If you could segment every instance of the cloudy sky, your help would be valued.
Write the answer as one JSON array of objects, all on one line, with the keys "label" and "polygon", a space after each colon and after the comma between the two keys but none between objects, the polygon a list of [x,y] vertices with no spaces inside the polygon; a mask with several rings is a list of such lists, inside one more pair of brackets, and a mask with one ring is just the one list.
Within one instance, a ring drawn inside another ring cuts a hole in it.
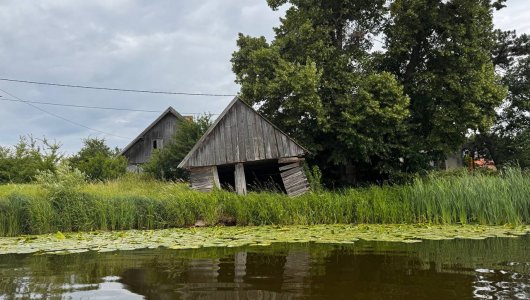
[{"label": "cloudy sky", "polygon": [[[156,1],[124,0],[2,0],[0,4],[0,78],[4,78],[119,88],[184,92],[198,92],[234,94],[238,91],[231,68],[230,60],[239,31],[254,36],[263,35],[270,39],[273,34],[272,28],[278,25],[282,11],[274,12],[267,7],[265,0],[211,0],[189,1],[160,0]],[[81,147],[82,137],[104,137],[111,146],[123,147],[157,117],[157,113],[127,112],[71,108],[41,105],[37,106],[56,115],[52,116],[24,103],[4,101],[16,97],[24,100],[82,105],[114,107],[161,111],[171,105],[183,114],[207,112],[220,113],[231,97],[200,97],[144,94],[51,87],[0,81],[0,88],[12,95],[0,92],[0,136],[0,145],[7,146],[16,143],[20,135],[31,134],[37,138],[46,137],[61,143],[65,153],[75,152]],[[508,7],[495,15],[496,26],[505,29],[516,29],[520,32],[530,33],[530,2],[526,0],[508,0]],[[65,118],[74,122],[113,135],[108,135],[72,124],[58,117]]]}]

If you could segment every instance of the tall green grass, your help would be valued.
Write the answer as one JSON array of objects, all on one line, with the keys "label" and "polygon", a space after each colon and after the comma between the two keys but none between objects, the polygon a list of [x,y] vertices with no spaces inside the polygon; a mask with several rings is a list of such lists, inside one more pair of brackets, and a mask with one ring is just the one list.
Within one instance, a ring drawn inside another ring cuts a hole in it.
[{"label": "tall green grass", "polygon": [[185,184],[175,184],[132,177],[127,177],[113,182],[72,186],[54,183],[51,188],[40,185],[0,185],[0,236],[14,236],[24,234],[39,234],[60,231],[123,230],[130,229],[155,229],[190,226],[200,219],[210,225],[221,224],[254,225],[276,224],[280,225],[297,224],[374,223],[477,224],[491,225],[510,224],[530,224],[530,175],[514,167],[497,176],[464,173],[456,176],[440,176],[423,179],[406,186],[375,186],[359,189],[348,189],[336,192],[320,191],[293,198],[273,193],[252,193],[246,196],[239,196],[229,192],[219,191],[211,193],[192,192]]}]

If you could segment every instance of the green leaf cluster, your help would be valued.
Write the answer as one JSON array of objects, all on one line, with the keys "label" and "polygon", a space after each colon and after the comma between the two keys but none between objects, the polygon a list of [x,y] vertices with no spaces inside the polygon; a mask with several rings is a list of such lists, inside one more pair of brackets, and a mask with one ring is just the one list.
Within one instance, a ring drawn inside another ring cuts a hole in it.
[{"label": "green leaf cluster", "polygon": [[92,138],[88,138],[83,141],[84,145],[80,151],[69,159],[69,162],[72,167],[79,170],[85,174],[89,180],[96,181],[101,181],[118,178],[118,177],[126,173],[127,163],[126,158],[120,155],[118,149],[111,150],[106,144],[104,139]]}]

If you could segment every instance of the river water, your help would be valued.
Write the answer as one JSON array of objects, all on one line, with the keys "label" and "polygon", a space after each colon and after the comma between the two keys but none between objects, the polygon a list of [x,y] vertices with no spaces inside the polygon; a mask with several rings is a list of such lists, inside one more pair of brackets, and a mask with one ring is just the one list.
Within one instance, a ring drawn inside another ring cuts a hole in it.
[{"label": "river water", "polygon": [[0,255],[0,299],[156,299],[443,299],[530,299],[530,236],[514,238],[491,238],[484,240],[464,240],[426,241],[413,244],[359,241],[352,245],[317,244],[275,244],[266,247],[222,248],[208,248],[188,250],[173,250],[161,249],[98,253],[92,252],[64,255]]}]

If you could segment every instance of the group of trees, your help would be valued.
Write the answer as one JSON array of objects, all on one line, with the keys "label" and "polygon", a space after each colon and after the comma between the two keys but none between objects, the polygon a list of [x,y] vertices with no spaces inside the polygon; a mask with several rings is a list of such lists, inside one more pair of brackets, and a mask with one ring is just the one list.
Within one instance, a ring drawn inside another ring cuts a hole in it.
[{"label": "group of trees", "polygon": [[46,173],[55,174],[61,162],[68,164],[70,168],[79,170],[89,181],[100,181],[117,178],[126,172],[127,162],[124,156],[118,156],[119,152],[117,149],[112,150],[106,145],[105,140],[96,138],[89,138],[84,140],[84,145],[80,151],[73,156],[67,157],[60,152],[60,145],[54,142],[51,142],[46,139],[37,139],[31,136],[26,137],[21,137],[18,143],[13,147],[0,147],[0,183],[27,183],[35,181],[39,174]]},{"label": "group of trees", "polygon": [[527,37],[493,29],[492,12],[504,7],[505,0],[392,0],[268,0],[269,6],[274,10],[288,4],[287,12],[270,43],[263,37],[253,37],[240,34],[232,61],[237,83],[241,84],[241,95],[244,100],[259,107],[259,111],[308,147],[312,154],[312,162],[320,166],[329,180],[351,184],[361,181],[399,180],[408,174],[428,169],[430,164],[444,159],[447,154],[457,151],[473,136],[475,143],[490,143],[502,162],[515,159],[528,161],[528,135],[530,86],[528,80],[529,66]]}]

